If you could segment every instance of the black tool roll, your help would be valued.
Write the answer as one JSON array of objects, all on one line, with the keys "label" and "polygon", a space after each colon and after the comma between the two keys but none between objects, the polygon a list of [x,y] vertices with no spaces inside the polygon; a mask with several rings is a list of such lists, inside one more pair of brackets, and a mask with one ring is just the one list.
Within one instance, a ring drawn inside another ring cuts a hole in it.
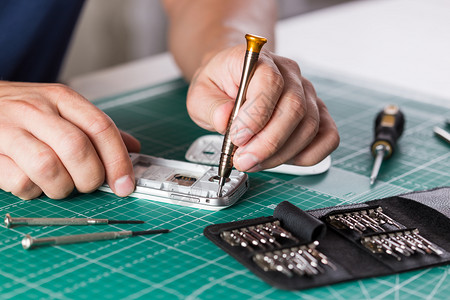
[{"label": "black tool roll", "polygon": [[208,226],[204,230],[205,236],[269,284],[282,289],[299,290],[346,281],[391,274],[450,263],[450,195],[450,187],[445,187],[427,191],[415,192],[351,205],[347,205],[304,211],[285,200],[275,208],[273,216],[245,220]]}]

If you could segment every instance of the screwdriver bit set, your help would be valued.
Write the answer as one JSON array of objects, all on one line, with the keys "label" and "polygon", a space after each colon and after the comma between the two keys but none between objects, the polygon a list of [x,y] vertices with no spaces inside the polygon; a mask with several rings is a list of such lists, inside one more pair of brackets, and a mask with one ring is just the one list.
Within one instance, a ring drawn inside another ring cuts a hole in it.
[{"label": "screwdriver bit set", "polygon": [[252,253],[256,253],[252,257],[253,261],[265,272],[270,271],[280,272],[288,277],[297,276],[312,276],[324,272],[323,266],[328,266],[335,270],[334,264],[322,253],[315,248],[320,243],[316,241],[312,243],[293,247],[284,248],[283,245],[298,244],[299,241],[292,233],[281,227],[279,219],[271,222],[231,230],[221,231],[220,237],[231,246],[238,246]]},{"label": "screwdriver bit set", "polygon": [[399,261],[404,257],[409,257],[415,254],[433,254],[441,256],[444,253],[438,247],[420,235],[418,229],[414,229],[410,230],[402,230],[390,232],[373,234],[361,238],[361,243],[368,249],[374,253],[384,253],[392,256]]},{"label": "screwdriver bit set", "polygon": [[361,235],[360,243],[373,253],[383,253],[391,256],[399,261],[404,257],[409,257],[414,254],[430,254],[441,255],[444,253],[437,246],[420,235],[418,228],[409,229],[384,213],[381,206],[361,209],[353,211],[346,211],[341,213],[328,215],[326,219],[334,228],[351,230]]},{"label": "screwdriver bit set", "polygon": [[360,210],[328,215],[327,220],[330,224],[339,229],[347,228],[355,231],[361,234],[368,231],[372,230],[374,232],[382,232],[387,231],[381,226],[385,226],[387,227],[392,226],[400,229],[404,227],[384,213],[382,207],[379,206],[375,208],[368,208]]},{"label": "screwdriver bit set", "polygon": [[222,239],[232,246],[240,246],[250,251],[254,251],[253,247],[262,250],[280,248],[282,243],[289,241],[298,242],[298,239],[294,237],[291,233],[281,227],[280,222],[278,221],[269,222],[252,226],[240,228],[229,231],[223,231],[221,234]]},{"label": "screwdriver bit set", "polygon": [[253,255],[253,260],[259,267],[265,271],[273,271],[280,272],[288,277],[299,276],[314,276],[326,272],[324,267],[328,267],[335,271],[336,269],[335,265],[322,253],[315,248],[320,242],[314,241],[313,243],[285,249],[266,252]]},{"label": "screwdriver bit set", "polygon": [[275,209],[272,216],[268,216],[207,226],[204,230],[204,235],[214,243],[266,282],[277,288],[292,290],[298,290],[358,279],[393,274],[422,268],[448,264],[450,259],[450,212],[448,201],[450,197],[450,188],[440,188],[428,191],[415,192],[356,204],[337,206],[305,211],[286,201],[280,203]]}]

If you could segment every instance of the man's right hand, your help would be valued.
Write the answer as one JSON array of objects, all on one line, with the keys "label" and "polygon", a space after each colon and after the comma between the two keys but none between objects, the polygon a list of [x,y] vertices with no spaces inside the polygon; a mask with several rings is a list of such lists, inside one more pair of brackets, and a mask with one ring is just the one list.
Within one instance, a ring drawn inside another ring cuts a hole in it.
[{"label": "man's right hand", "polygon": [[43,191],[49,198],[60,199],[69,195],[74,188],[83,193],[94,191],[106,180],[109,185],[118,196],[126,196],[133,192],[135,185],[132,165],[127,150],[137,153],[140,149],[139,141],[129,135],[119,131],[112,120],[108,116],[79,94],[64,85],[55,84],[24,83],[0,81],[0,188],[24,199],[37,198]]}]

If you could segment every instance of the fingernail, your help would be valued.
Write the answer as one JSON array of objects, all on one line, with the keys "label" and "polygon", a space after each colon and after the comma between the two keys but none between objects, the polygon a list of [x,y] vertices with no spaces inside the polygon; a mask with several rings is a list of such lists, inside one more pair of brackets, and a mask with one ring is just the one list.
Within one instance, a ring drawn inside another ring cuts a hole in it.
[{"label": "fingernail", "polygon": [[256,165],[250,169],[249,169],[245,172],[257,172],[261,170],[262,170],[262,168],[260,164],[258,164]]},{"label": "fingernail", "polygon": [[245,128],[240,130],[235,133],[231,134],[231,138],[234,145],[239,146],[241,146],[245,144],[254,136],[254,132],[250,129],[249,128]]},{"label": "fingernail", "polygon": [[240,170],[242,171],[246,171],[253,168],[254,167],[259,163],[258,158],[254,155],[250,153],[247,153],[237,157],[236,162],[235,162]]},{"label": "fingernail", "polygon": [[116,180],[114,186],[116,195],[123,197],[127,196],[133,192],[135,188],[135,187],[134,183],[129,175],[126,175]]}]

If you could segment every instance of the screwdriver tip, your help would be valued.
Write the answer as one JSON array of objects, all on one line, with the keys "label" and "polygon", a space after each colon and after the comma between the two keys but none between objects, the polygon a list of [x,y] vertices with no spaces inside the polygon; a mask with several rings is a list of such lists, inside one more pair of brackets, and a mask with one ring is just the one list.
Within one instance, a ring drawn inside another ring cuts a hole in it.
[{"label": "screwdriver tip", "polygon": [[217,192],[218,197],[222,197],[222,191],[225,181],[224,177],[220,177],[219,183],[218,194]]},{"label": "screwdriver tip", "polygon": [[108,224],[141,224],[145,223],[145,221],[137,220],[108,220]]},{"label": "screwdriver tip", "polygon": [[169,229],[156,229],[154,230],[136,231],[134,231],[132,232],[132,236],[138,236],[142,235],[157,234],[168,233],[172,231]]}]

